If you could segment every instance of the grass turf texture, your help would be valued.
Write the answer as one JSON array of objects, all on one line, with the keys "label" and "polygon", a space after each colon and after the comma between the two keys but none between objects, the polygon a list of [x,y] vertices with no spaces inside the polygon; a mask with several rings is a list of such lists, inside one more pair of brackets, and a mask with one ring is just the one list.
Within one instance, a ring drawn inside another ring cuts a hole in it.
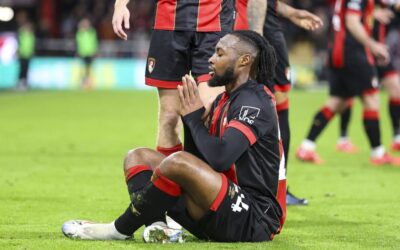
[{"label": "grass turf texture", "polygon": [[[338,132],[337,119],[328,128],[318,142],[318,150],[325,162],[321,167],[298,162],[292,155],[306,133],[314,113],[322,104],[326,96],[323,92],[291,92],[291,112],[292,142],[289,169],[289,186],[294,193],[309,199],[310,205],[306,207],[289,207],[287,220],[283,231],[272,243],[240,244],[215,243],[201,242],[190,236],[187,243],[180,245],[148,245],[141,242],[141,231],[136,233],[134,240],[121,242],[88,242],[68,239],[62,235],[60,228],[63,221],[71,219],[90,219],[96,221],[109,222],[127,208],[128,200],[122,169],[122,160],[128,149],[140,146],[154,147],[156,135],[157,107],[156,92],[46,92],[36,91],[25,93],[0,92],[0,249],[152,249],[156,248],[177,249],[347,249],[398,248],[400,239],[400,168],[386,167],[374,167],[370,165],[368,144],[362,128],[360,104],[355,105],[350,132],[351,137],[361,151],[356,155],[337,154],[334,149]],[[385,145],[389,144],[391,135],[386,106],[386,97],[382,96],[382,135]]]}]

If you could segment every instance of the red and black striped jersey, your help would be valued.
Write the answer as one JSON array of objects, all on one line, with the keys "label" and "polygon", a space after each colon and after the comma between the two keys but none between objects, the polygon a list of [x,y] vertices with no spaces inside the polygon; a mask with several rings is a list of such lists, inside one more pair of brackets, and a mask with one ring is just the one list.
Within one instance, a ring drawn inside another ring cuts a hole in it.
[{"label": "red and black striped jersey", "polygon": [[248,30],[248,23],[247,10],[247,6],[248,0],[236,0],[235,3],[235,11],[236,9],[235,19],[234,30]]},{"label": "red and black striped jersey", "polygon": [[345,66],[347,60],[349,61],[360,53],[366,53],[369,64],[374,64],[374,59],[369,49],[364,46],[354,38],[350,31],[346,27],[345,20],[346,14],[354,14],[359,15],[366,31],[371,37],[374,19],[373,14],[375,4],[373,0],[336,0],[334,9],[334,13],[332,21],[333,37],[333,41],[330,56],[330,62],[333,67],[338,68]]},{"label": "red and black striped jersey", "polygon": [[208,32],[229,31],[233,29],[234,15],[234,0],[158,0],[156,6],[154,17],[154,23],[153,28],[157,30],[170,30],[187,31]]},{"label": "red and black striped jersey", "polygon": [[251,194],[260,204],[265,205],[266,200],[272,199],[276,206],[276,208],[282,212],[279,217],[281,226],[282,227],[284,223],[286,214],[286,176],[285,161],[283,153],[283,148],[280,136],[276,106],[274,95],[263,85],[250,80],[241,86],[230,94],[225,93],[218,96],[214,102],[210,112],[209,134],[222,138],[228,130],[233,128],[239,131],[245,135],[251,144],[241,156],[235,156],[228,154],[232,161],[234,156],[236,159],[230,167],[224,174],[232,181]]}]

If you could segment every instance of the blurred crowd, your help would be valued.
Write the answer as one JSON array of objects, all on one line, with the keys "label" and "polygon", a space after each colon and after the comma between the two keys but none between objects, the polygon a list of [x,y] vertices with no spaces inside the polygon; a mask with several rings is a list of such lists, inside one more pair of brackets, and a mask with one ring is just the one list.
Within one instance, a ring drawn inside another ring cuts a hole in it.
[{"label": "blurred crowd", "polygon": [[[131,11],[130,28],[127,32],[130,43],[124,42],[118,39],[113,32],[111,24],[115,0],[30,0],[31,4],[27,5],[17,6],[15,18],[7,25],[0,26],[0,32],[8,30],[19,30],[27,21],[32,28],[37,39],[35,55],[44,56],[77,56],[77,35],[79,28],[79,23],[84,19],[89,21],[89,26],[94,29],[99,45],[95,56],[106,57],[132,57],[145,58],[152,24],[152,11],[156,4],[156,0],[130,0],[128,7]],[[322,28],[314,32],[307,32],[295,26],[287,20],[282,19],[284,31],[291,50],[299,44],[303,46],[299,51],[304,51],[309,48],[308,56],[312,62],[311,68],[316,71],[319,79],[324,78],[322,65],[326,58],[326,50],[328,46],[328,37],[334,0],[284,0],[294,7],[311,11],[321,17],[325,24]],[[400,19],[397,17],[392,24],[392,28],[388,35],[387,41],[394,59],[395,66],[400,70]],[[291,56],[292,64],[296,64],[296,56]]]}]

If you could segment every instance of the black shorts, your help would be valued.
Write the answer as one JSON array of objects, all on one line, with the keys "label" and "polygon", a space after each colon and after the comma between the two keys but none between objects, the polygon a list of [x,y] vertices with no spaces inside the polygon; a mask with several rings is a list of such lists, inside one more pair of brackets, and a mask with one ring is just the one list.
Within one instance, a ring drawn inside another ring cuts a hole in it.
[{"label": "black shorts", "polygon": [[269,31],[264,31],[265,36],[272,46],[274,47],[277,59],[276,73],[276,77],[272,83],[272,86],[274,86],[275,91],[288,92],[291,88],[291,74],[289,60],[288,55],[288,51],[285,38],[283,32],[279,31],[267,32]]},{"label": "black shorts", "polygon": [[390,61],[387,65],[383,66],[377,66],[377,72],[379,80],[381,80],[387,77],[390,77],[394,75],[397,75],[398,73],[393,64],[392,60],[390,60]]},{"label": "black shorts", "polygon": [[219,194],[207,213],[200,221],[195,221],[191,218],[186,209],[183,198],[179,201],[177,206],[168,211],[168,215],[199,239],[209,240],[221,242],[256,242],[272,240],[274,236],[280,229],[279,219],[272,204],[262,209],[250,195],[235,184],[228,180],[225,176],[221,174],[223,180],[223,184]]},{"label": "black shorts", "polygon": [[213,55],[216,45],[221,37],[224,36],[225,32],[206,32],[184,31],[153,30],[152,33],[146,67],[145,80],[146,85],[162,88],[176,88],[181,82],[181,78],[190,71],[193,76],[197,78],[197,82],[207,82],[210,78],[209,71],[209,58]]},{"label": "black shorts", "polygon": [[331,66],[329,70],[330,95],[333,96],[347,98],[358,96],[376,92],[378,89],[379,84],[376,75],[376,67],[369,64],[366,58],[363,60],[359,60],[358,62],[347,65],[342,68],[335,68]]}]

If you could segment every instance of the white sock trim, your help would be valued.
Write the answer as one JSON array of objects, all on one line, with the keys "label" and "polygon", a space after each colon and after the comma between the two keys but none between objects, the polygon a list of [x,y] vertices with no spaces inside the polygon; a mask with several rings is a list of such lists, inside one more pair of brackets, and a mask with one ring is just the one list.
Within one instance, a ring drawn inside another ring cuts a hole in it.
[{"label": "white sock trim", "polygon": [[316,147],[315,141],[314,143],[313,141],[306,139],[304,139],[301,145],[302,148],[306,150],[310,150],[314,151]]},{"label": "white sock trim", "polygon": [[373,148],[371,152],[371,157],[374,158],[379,158],[383,157],[383,156],[385,153],[386,152],[384,147],[385,146],[381,145],[380,146]]}]

